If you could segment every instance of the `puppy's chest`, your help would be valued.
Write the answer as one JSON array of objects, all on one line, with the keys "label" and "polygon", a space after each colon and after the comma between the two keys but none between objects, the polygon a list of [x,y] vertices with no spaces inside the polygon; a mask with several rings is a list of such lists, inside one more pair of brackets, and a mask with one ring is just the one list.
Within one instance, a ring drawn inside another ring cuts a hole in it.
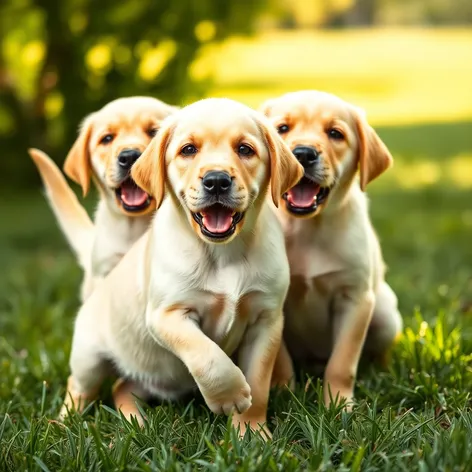
[{"label": "puppy's chest", "polygon": [[149,227],[150,221],[150,216],[140,216],[133,218],[127,218],[123,221],[121,229],[121,243],[126,250],[140,238]]},{"label": "puppy's chest", "polygon": [[248,326],[254,323],[262,307],[262,297],[259,286],[251,280],[250,276],[235,268],[228,268],[211,272],[202,283],[203,292],[207,294],[206,302],[200,311],[200,317],[202,329],[207,335],[220,345],[224,351],[230,354],[237,348]]},{"label": "puppy's chest", "polygon": [[295,237],[286,239],[287,254],[290,266],[290,286],[285,305],[286,322],[288,329],[301,333],[313,330],[313,325],[322,330],[329,324],[330,312],[332,301],[340,287],[345,266],[341,258],[325,240],[321,234],[317,235],[300,233]]},{"label": "puppy's chest", "polygon": [[346,268],[346,264],[341,254],[333,249],[334,244],[332,245],[323,241],[318,242],[308,239],[300,238],[287,241],[286,249],[290,267],[290,272],[292,276],[299,276],[307,279],[311,279],[333,273],[342,271]]},{"label": "puppy's chest", "polygon": [[324,358],[330,352],[332,341],[331,337],[334,312],[334,301],[339,289],[336,273],[321,275],[310,278],[303,275],[291,275],[289,292],[284,305],[285,323],[285,338],[290,352],[295,361],[299,361],[307,356],[315,356],[315,358]]},{"label": "puppy's chest", "polygon": [[336,301],[338,297],[342,297],[346,288],[354,286],[358,283],[356,267],[346,255],[346,251],[355,251],[355,247],[340,246],[338,238],[332,237],[331,242],[322,235],[312,235],[306,238],[300,237],[287,241],[287,252],[289,260],[291,277],[289,291],[284,306],[286,333],[285,337],[292,356],[296,361],[311,356],[320,359],[328,356],[332,346],[332,325],[335,313]]},{"label": "puppy's chest", "polygon": [[108,215],[102,215],[98,213],[97,227],[99,228],[94,245],[93,256],[93,271],[95,275],[104,276],[108,274],[111,270],[129,250],[132,246],[144,233],[148,228],[150,219],[146,216],[138,217],[133,218],[122,216],[112,218]]}]

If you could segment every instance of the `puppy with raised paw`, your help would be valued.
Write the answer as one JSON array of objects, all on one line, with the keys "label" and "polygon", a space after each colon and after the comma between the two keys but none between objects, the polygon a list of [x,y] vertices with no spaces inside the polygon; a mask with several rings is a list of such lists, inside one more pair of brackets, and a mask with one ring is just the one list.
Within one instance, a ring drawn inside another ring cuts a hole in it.
[{"label": "puppy with raised paw", "polygon": [[[206,99],[188,106],[166,119],[158,134],[132,168],[131,177],[142,189],[154,198],[158,209],[153,218],[150,230],[138,241],[96,289],[81,308],[77,316],[70,362],[71,370],[63,413],[73,406],[80,411],[86,403],[94,398],[104,378],[112,367],[123,380],[115,392],[115,402],[126,416],[139,415],[133,395],[145,399],[154,396],[164,399],[176,399],[198,387],[210,409],[216,413],[234,413],[233,421],[243,435],[246,428],[264,428],[272,370],[280,345],[283,327],[282,307],[289,285],[289,269],[281,226],[265,197],[270,186],[270,199],[276,203],[303,176],[303,168],[264,116],[236,102],[225,99]],[[238,367],[230,358],[234,354]]]}]

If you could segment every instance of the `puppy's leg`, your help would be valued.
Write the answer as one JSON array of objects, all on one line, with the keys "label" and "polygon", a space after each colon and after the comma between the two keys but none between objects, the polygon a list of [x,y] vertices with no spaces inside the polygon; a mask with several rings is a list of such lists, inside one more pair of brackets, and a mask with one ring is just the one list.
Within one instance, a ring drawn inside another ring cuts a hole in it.
[{"label": "puppy's leg", "polygon": [[121,411],[129,422],[134,415],[140,425],[143,425],[144,420],[139,411],[136,404],[137,398],[146,399],[149,397],[148,393],[135,382],[127,379],[120,378],[114,384],[112,393],[115,406],[116,409]]},{"label": "puppy's leg", "polygon": [[74,409],[78,412],[81,413],[87,404],[95,399],[103,380],[107,374],[109,365],[95,353],[89,352],[87,357],[87,354],[79,356],[73,355],[71,359],[71,364],[72,372],[68,379],[67,390],[63,405],[60,412],[60,418],[63,419],[67,416],[68,412]]},{"label": "puppy's leg", "polygon": [[104,378],[109,372],[109,363],[101,354],[102,347],[96,330],[96,326],[92,326],[87,321],[89,308],[85,304],[79,313],[76,323],[70,360],[71,374],[68,380],[66,396],[60,414],[60,418],[64,418],[70,410],[75,409],[78,413],[82,412],[86,404],[94,400]]},{"label": "puppy's leg", "polygon": [[377,291],[374,312],[367,336],[365,346],[365,350],[367,354],[386,363],[391,348],[400,337],[403,329],[403,321],[401,315],[398,310],[398,303],[396,295],[388,284],[383,280]]},{"label": "puppy's leg", "polygon": [[281,311],[277,313],[264,313],[258,322],[249,327],[239,351],[239,364],[242,369],[251,388],[252,396],[252,405],[246,412],[233,415],[233,425],[240,428],[240,434],[244,436],[247,426],[254,430],[261,429],[264,436],[271,437],[271,433],[266,425],[267,417],[267,408],[272,374],[277,357],[280,351],[283,327],[283,317]]},{"label": "puppy's leg", "polygon": [[182,360],[195,380],[209,408],[216,413],[230,414],[234,410],[242,412],[246,411],[251,405],[251,393],[250,388],[241,370],[237,367],[220,347],[203,333],[195,320],[199,316],[186,306],[176,304],[166,309],[159,309],[147,313],[147,323],[150,330],[157,342]]},{"label": "puppy's leg", "polygon": [[333,325],[334,345],[325,373],[324,382],[324,396],[325,404],[329,405],[334,400],[344,398],[348,402],[348,410],[352,407],[349,403],[352,402],[354,385],[359,361],[368,329],[372,316],[375,300],[374,293],[370,290],[359,294],[346,292],[341,295],[335,301],[335,317]]},{"label": "puppy's leg", "polygon": [[277,357],[275,361],[271,382],[271,387],[277,386],[282,387],[286,386],[293,391],[295,387],[295,379],[292,360],[285,343],[283,339],[282,339],[279,351]]}]

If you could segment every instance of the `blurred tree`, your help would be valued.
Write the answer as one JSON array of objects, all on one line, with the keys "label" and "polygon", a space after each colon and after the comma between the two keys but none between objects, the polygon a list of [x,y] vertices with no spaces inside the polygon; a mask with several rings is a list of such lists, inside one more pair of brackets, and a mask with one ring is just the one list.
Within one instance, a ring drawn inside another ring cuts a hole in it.
[{"label": "blurred tree", "polygon": [[337,27],[389,25],[466,25],[472,23],[472,0],[329,0],[292,0],[288,2],[284,0],[270,0],[272,14],[279,19],[279,26],[289,28],[301,28]]},{"label": "blurred tree", "polygon": [[37,146],[51,153],[61,162],[76,136],[78,124],[84,116],[117,97],[131,95],[151,95],[175,104],[202,96],[207,82],[193,79],[190,66],[202,44],[221,40],[233,33],[250,33],[256,14],[265,0],[123,0],[119,2],[111,0],[1,0],[0,9],[0,137],[4,154],[1,159],[2,175],[10,175],[13,184],[28,183],[36,174],[26,157],[26,147]]},{"label": "blurred tree", "polygon": [[345,11],[340,14],[337,18],[335,16],[333,23],[337,21],[341,23],[345,26],[372,26],[375,22],[376,11],[379,5],[378,0],[357,0]]},{"label": "blurred tree", "polygon": [[435,26],[454,25],[470,25],[472,22],[472,0],[467,0],[376,0],[379,5],[377,9],[376,21],[383,24],[406,25],[431,25]]}]

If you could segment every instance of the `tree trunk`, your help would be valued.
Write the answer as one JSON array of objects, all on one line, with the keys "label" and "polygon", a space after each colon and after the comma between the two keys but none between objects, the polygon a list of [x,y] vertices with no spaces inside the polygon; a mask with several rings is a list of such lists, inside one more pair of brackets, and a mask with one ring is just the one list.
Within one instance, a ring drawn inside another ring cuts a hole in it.
[{"label": "tree trunk", "polygon": [[376,7],[376,0],[357,0],[351,9],[346,13],[344,22],[346,26],[370,26],[374,25],[375,21]]}]

